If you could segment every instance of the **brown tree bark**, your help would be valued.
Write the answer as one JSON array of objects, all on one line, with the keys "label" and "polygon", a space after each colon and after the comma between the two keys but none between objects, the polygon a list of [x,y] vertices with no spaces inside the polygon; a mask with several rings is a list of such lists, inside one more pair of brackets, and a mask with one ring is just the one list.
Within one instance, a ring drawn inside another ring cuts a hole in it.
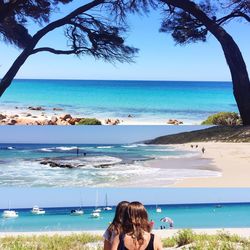
[{"label": "brown tree bark", "polygon": [[189,13],[202,22],[207,29],[214,35],[221,45],[228,65],[230,69],[233,85],[233,91],[236,102],[244,125],[250,125],[250,83],[246,65],[240,50],[238,46],[232,37],[219,25],[214,21],[207,16],[193,1],[187,0],[161,0],[165,3],[179,8]]}]

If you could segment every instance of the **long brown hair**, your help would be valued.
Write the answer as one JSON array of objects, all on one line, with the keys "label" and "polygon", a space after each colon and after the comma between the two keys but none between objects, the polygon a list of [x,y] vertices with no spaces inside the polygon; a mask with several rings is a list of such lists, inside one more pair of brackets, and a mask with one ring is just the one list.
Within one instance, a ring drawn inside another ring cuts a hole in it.
[{"label": "long brown hair", "polygon": [[120,201],[122,202],[118,203],[113,221],[112,222],[108,228],[108,230],[110,234],[110,237],[113,231],[115,231],[116,234],[120,234],[121,232],[124,215],[124,211],[125,212],[129,203],[128,201]]},{"label": "long brown hair", "polygon": [[141,245],[144,243],[144,238],[143,236],[144,232],[150,232],[151,230],[150,225],[148,219],[148,214],[144,206],[140,202],[134,201],[136,202],[131,202],[128,206],[125,213],[124,212],[123,232],[124,233],[129,235],[136,241]]}]

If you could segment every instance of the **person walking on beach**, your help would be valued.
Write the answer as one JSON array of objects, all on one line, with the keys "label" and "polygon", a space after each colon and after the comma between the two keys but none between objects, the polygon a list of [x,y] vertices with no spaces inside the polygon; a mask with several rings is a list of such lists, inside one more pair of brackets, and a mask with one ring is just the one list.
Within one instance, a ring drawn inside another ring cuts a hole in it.
[{"label": "person walking on beach", "polygon": [[204,155],[205,149],[203,146],[201,150]]},{"label": "person walking on beach", "polygon": [[103,236],[104,240],[104,250],[111,250],[111,246],[116,235],[119,235],[121,232],[122,225],[124,214],[125,211],[129,203],[130,202],[124,201],[122,201],[117,205],[115,214],[114,218],[112,222],[109,226],[107,230],[105,232]]},{"label": "person walking on beach", "polygon": [[148,215],[146,210],[144,206],[139,202],[131,202],[128,206],[124,214],[124,217],[122,225],[122,231],[119,235],[115,236],[112,246],[111,250],[162,250],[162,244],[159,238],[155,235],[151,233],[151,229],[150,224],[148,220]]}]

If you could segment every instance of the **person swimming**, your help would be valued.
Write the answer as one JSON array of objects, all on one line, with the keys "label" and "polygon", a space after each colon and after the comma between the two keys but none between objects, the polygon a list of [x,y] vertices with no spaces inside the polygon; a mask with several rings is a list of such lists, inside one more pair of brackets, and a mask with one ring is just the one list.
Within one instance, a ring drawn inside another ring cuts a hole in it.
[{"label": "person swimming", "polygon": [[162,250],[162,244],[160,240],[156,235],[152,234],[147,212],[144,206],[139,202],[135,201],[130,203],[129,204],[124,214],[122,225],[122,229],[120,234],[115,236],[112,245],[111,250]]},{"label": "person swimming", "polygon": [[112,222],[109,226],[105,232],[103,236],[104,240],[104,250],[110,250],[111,248],[111,246],[116,235],[119,235],[121,232],[122,225],[124,214],[125,211],[129,203],[128,201],[122,201],[117,205],[115,214],[114,218]]}]

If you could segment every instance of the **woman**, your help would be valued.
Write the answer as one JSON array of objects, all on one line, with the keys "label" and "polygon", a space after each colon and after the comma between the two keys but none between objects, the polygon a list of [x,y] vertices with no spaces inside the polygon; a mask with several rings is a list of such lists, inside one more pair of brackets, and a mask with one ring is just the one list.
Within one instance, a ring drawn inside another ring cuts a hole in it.
[{"label": "woman", "polygon": [[122,201],[117,205],[114,219],[113,220],[113,221],[105,232],[103,236],[104,238],[104,250],[111,250],[111,246],[116,235],[118,235],[121,233],[121,229],[124,215],[124,213],[129,203],[130,202],[124,201]]},{"label": "woman", "polygon": [[120,235],[116,235],[113,241],[111,250],[162,250],[162,245],[160,239],[156,236],[154,234],[150,233],[151,229],[150,224],[148,220],[148,215],[146,210],[144,206],[139,202],[131,202],[128,206],[125,213],[124,212],[124,217],[122,231]]}]

